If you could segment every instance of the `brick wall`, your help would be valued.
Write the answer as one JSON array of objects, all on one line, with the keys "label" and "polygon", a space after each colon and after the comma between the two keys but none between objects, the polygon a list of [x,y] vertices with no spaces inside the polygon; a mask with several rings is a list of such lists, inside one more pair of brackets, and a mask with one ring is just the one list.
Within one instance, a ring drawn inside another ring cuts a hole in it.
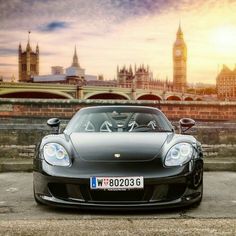
[{"label": "brick wall", "polygon": [[83,107],[91,106],[95,105],[133,105],[150,106],[160,108],[166,115],[169,119],[173,120],[177,120],[183,117],[190,117],[196,120],[209,121],[236,121],[236,102],[212,102],[178,101],[137,101],[115,100],[67,100],[45,99],[0,99],[0,117],[32,117],[45,118],[50,117],[69,118],[78,110]]}]

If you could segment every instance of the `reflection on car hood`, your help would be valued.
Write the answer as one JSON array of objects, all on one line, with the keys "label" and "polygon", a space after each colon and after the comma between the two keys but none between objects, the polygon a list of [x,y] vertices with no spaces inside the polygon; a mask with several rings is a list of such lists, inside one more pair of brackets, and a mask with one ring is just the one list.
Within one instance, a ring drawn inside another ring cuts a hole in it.
[{"label": "reflection on car hood", "polygon": [[70,136],[72,142],[78,154],[83,160],[90,161],[116,161],[120,162],[127,161],[145,161],[152,160],[160,151],[166,140],[168,136],[168,133],[72,133]]}]

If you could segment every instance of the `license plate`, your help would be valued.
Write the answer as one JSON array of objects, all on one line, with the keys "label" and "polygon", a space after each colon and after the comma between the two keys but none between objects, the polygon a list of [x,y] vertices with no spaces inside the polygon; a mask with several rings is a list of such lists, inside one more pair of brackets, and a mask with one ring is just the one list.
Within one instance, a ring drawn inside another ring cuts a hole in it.
[{"label": "license plate", "polygon": [[90,177],[90,188],[93,189],[114,190],[118,190],[133,189],[143,189],[144,185],[143,176],[137,176],[135,177]]}]

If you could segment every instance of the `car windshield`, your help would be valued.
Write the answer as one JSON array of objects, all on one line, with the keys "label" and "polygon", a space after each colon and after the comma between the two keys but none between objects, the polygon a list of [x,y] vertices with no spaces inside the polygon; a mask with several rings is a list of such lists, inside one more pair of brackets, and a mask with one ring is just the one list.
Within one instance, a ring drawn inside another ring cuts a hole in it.
[{"label": "car windshield", "polygon": [[66,129],[67,133],[78,132],[172,132],[172,127],[170,123],[160,110],[150,108],[130,107],[95,107],[93,108],[83,109],[76,114],[69,123]]}]

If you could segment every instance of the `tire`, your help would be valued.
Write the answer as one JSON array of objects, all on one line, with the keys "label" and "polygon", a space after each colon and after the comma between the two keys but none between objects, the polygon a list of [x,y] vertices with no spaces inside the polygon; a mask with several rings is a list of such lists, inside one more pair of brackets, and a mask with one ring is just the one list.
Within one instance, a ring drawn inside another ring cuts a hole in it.
[{"label": "tire", "polygon": [[201,190],[201,195],[200,199],[193,203],[191,207],[196,208],[201,204],[203,196],[203,183],[202,181]]},{"label": "tire", "polygon": [[[193,174],[192,181],[192,185],[193,189],[198,189],[200,185],[203,185],[203,163],[201,161],[197,161],[195,164],[195,171],[194,169],[192,176]],[[203,190],[202,188],[201,191]]]}]

